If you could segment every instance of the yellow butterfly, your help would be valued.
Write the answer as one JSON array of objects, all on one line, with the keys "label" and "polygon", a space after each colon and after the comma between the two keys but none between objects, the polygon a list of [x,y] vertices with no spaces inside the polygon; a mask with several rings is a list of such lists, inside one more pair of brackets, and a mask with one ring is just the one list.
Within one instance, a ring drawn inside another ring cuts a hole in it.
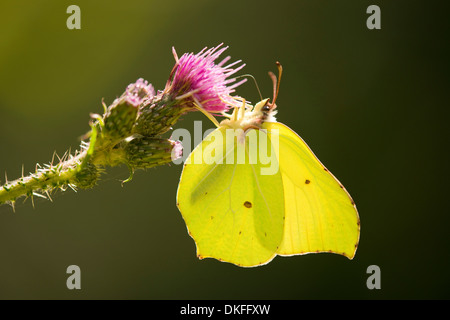
[{"label": "yellow butterfly", "polygon": [[185,163],[178,188],[177,205],[182,214],[190,235],[197,245],[197,254],[200,259],[210,257],[244,267],[260,266],[269,262],[277,255],[286,256],[323,252],[337,253],[353,259],[358,245],[360,232],[360,219],[354,202],[344,187],[322,164],[303,140],[291,129],[275,120],[275,103],[278,93],[282,70],[278,62],[279,80],[270,72],[274,85],[274,98],[271,104],[267,98],[252,106],[245,103],[238,108],[195,148]]}]

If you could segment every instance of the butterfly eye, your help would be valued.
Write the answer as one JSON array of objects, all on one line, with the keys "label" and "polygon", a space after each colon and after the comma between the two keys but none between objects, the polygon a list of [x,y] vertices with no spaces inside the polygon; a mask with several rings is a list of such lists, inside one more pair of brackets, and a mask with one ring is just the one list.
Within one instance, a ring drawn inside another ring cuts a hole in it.
[{"label": "butterfly eye", "polygon": [[270,106],[267,104],[263,106],[261,110],[264,112],[266,112],[270,111]]}]

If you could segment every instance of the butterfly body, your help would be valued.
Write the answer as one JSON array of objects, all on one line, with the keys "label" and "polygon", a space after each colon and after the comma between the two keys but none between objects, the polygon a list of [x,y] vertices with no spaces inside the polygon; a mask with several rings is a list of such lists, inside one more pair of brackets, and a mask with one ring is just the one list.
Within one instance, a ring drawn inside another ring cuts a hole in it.
[{"label": "butterfly body", "polygon": [[274,119],[276,105],[265,98],[254,106],[243,103],[193,150],[185,163],[177,194],[177,204],[185,221],[189,233],[196,243],[198,258],[210,257],[245,267],[264,265],[278,255],[285,256],[324,252],[335,253],[353,259],[359,242],[360,226],[359,216],[354,202],[343,186],[318,159],[304,141],[291,129]]}]

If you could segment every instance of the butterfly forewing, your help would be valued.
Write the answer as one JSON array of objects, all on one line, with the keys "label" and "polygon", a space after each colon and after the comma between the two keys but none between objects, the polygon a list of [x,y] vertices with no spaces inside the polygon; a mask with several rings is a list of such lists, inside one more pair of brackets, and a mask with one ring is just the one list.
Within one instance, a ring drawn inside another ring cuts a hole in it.
[{"label": "butterfly forewing", "polygon": [[[248,148],[255,143],[259,143],[259,137],[256,141],[249,141],[249,137],[225,131],[230,130],[221,127],[210,134],[190,155],[183,170],[177,195],[178,205],[187,226],[189,233],[196,243],[198,257],[203,258],[209,257],[243,266],[254,266],[267,263],[275,256],[283,235],[284,207],[283,183],[279,171],[271,175],[262,174],[264,168],[268,166],[267,159],[252,152],[260,148]],[[269,140],[267,145],[271,148]]]}]

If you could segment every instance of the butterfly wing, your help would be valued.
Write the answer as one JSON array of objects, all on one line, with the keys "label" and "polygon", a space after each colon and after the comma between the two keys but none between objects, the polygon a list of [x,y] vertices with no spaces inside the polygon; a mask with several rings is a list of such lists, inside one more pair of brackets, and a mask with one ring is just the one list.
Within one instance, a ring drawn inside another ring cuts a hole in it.
[{"label": "butterfly wing", "polygon": [[296,133],[286,126],[280,123],[265,122],[262,127],[267,130],[270,137],[278,133],[279,149],[279,163],[283,184],[285,204],[285,227],[283,241],[277,251],[279,255],[293,255],[317,252],[330,252],[343,255],[351,259],[354,257],[359,240],[360,223],[358,213],[354,202],[343,186],[322,164],[307,145]]},{"label": "butterfly wing", "polygon": [[[195,240],[198,258],[210,257],[242,266],[254,266],[267,263],[275,256],[282,239],[283,232],[284,204],[283,183],[279,172],[271,175],[261,174],[261,170],[264,166],[260,161],[250,160],[249,149],[249,137],[245,135],[245,144],[241,143],[238,138],[229,139],[224,128],[219,128],[214,131],[199,144],[190,155],[185,163],[181,177],[177,194],[177,204],[187,226],[189,234]],[[245,161],[240,158],[244,149]],[[249,130],[255,132],[259,130]]]}]

